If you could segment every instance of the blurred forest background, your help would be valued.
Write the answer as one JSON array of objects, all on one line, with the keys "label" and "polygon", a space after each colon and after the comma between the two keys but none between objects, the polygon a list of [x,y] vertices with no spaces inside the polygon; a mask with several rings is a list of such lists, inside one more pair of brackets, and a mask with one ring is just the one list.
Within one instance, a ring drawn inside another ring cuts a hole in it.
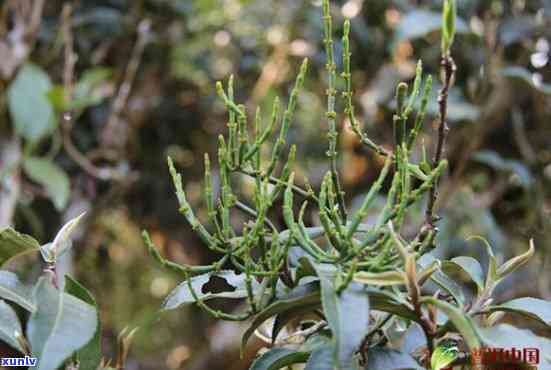
[{"label": "blurred forest background", "polygon": [[[237,324],[216,322],[194,307],[158,315],[161,299],[183,278],[159,268],[147,254],[139,232],[147,228],[165,257],[192,265],[214,260],[179,214],[165,159],[169,154],[182,172],[190,202],[204,219],[206,210],[202,200],[203,152],[215,159],[216,136],[225,132],[226,112],[214,89],[215,81],[236,75],[236,98],[252,112],[259,106],[269,113],[274,95],[286,98],[302,57],[309,57],[312,64],[289,137],[298,145],[296,172],[307,175],[316,189],[327,167],[324,109],[325,59],[323,52],[320,0],[46,0],[4,0],[0,2],[0,226],[12,225],[44,242],[50,241],[63,223],[83,211],[88,212],[72,251],[63,262],[63,269],[72,273],[97,296],[104,325],[104,353],[112,354],[117,335],[125,326],[140,326],[131,351],[127,369],[245,369],[247,360],[239,362],[238,345],[242,328]],[[446,154],[451,164],[441,187],[438,252],[442,255],[470,254],[478,257],[482,248],[467,237],[481,234],[503,259],[526,249],[530,238],[534,238],[538,257],[500,289],[502,299],[530,294],[551,300],[551,49],[551,0],[458,0],[458,33],[452,52],[459,70],[450,97],[450,131]],[[359,118],[373,139],[391,149],[393,96],[396,83],[413,79],[417,60],[422,58],[426,72],[439,76],[441,0],[336,0],[332,2],[337,52],[339,56],[342,19],[352,19],[353,82]],[[382,166],[382,160],[362,148],[341,115],[340,166],[350,206],[360,199]],[[434,137],[431,123],[437,115],[436,84],[423,137],[430,154]],[[32,277],[40,272],[32,269],[33,256],[9,266]],[[261,344],[246,353],[249,360]],[[245,221],[235,215],[235,224]]]}]

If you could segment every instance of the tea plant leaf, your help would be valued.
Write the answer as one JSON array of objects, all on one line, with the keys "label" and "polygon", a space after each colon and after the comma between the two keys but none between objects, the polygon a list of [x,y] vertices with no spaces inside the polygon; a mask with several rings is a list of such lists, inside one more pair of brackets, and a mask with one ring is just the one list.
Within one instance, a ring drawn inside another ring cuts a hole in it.
[{"label": "tea plant leaf", "polygon": [[435,306],[446,314],[465,341],[465,342],[470,349],[480,348],[480,335],[477,330],[477,328],[469,316],[465,314],[462,310],[448,303],[432,297],[421,297],[421,303],[430,304]]},{"label": "tea plant leaf", "polygon": [[339,294],[337,287],[337,271],[335,266],[327,264],[320,264],[315,266],[321,283],[321,292],[322,304],[325,316],[329,326],[333,334],[334,348],[334,358],[337,369],[347,370],[355,368],[355,363],[354,354],[358,349],[364,337],[368,330],[369,322],[369,299],[367,293],[361,285],[352,283]]},{"label": "tea plant leaf", "polygon": [[454,38],[456,29],[456,7],[455,0],[445,0],[442,13],[442,44],[441,49],[443,54],[448,53],[450,48],[453,43]]},{"label": "tea plant leaf", "polygon": [[[238,299],[247,297],[245,274],[237,274],[230,270],[223,270],[213,273],[199,275],[191,278],[191,284],[199,299],[204,301],[215,298],[219,298]],[[162,305],[162,310],[169,310],[174,309],[186,304],[195,303],[195,300],[188,286],[188,282],[184,281],[177,286],[166,298]],[[217,293],[203,292],[202,287],[214,276],[224,279],[229,284],[236,290]],[[258,284],[253,280],[253,290],[258,289]]]},{"label": "tea plant leaf", "polygon": [[[435,271],[430,277],[431,282],[432,281],[447,292],[454,298],[456,302],[462,306],[465,302],[465,298],[463,292],[461,288],[454,280],[450,278],[444,273],[439,271]],[[427,269],[434,261],[438,261],[431,254],[426,254],[417,261],[422,269]]]},{"label": "tea plant leaf", "polygon": [[31,288],[22,283],[14,273],[7,271],[0,271],[0,298],[13,302],[30,312],[34,311],[36,307],[32,299],[32,293]]},{"label": "tea plant leaf", "polygon": [[78,225],[85,214],[84,212],[78,216],[72,219],[65,224],[59,231],[56,235],[53,242],[46,245],[42,248],[45,254],[54,262],[58,257],[62,256],[65,252],[71,248],[72,244],[71,236],[75,229]]},{"label": "tea plant leaf", "polygon": [[406,284],[406,280],[405,276],[402,272],[396,271],[391,271],[375,273],[363,271],[355,274],[354,277],[354,281],[364,284],[369,285],[385,286],[398,285],[402,285]]},{"label": "tea plant leaf", "polygon": [[400,350],[405,353],[410,354],[418,350],[419,348],[427,346],[427,339],[425,334],[420,325],[416,323],[412,323],[402,337],[401,341]]},{"label": "tea plant leaf", "polygon": [[306,362],[310,354],[306,352],[300,352],[284,348],[275,348],[263,354],[252,363],[250,370],[276,370],[293,364]]},{"label": "tea plant leaf", "polygon": [[534,255],[535,251],[533,240],[530,240],[529,246],[529,250],[522,254],[512,258],[499,267],[496,272],[498,279],[502,279],[522,266],[527,263],[530,258]]},{"label": "tea plant leaf", "polygon": [[22,353],[24,352],[16,336],[22,336],[22,330],[20,321],[12,307],[5,302],[0,299],[0,340],[8,344]]},{"label": "tea plant leaf", "polygon": [[407,319],[415,321],[419,320],[415,312],[406,305],[398,300],[395,295],[389,292],[384,291],[373,288],[368,288],[366,291],[368,295],[371,309],[385,312],[394,314]]},{"label": "tea plant leaf", "polygon": [[497,260],[494,254],[491,246],[488,241],[484,238],[480,236],[475,236],[468,237],[467,241],[468,240],[476,239],[482,242],[485,248],[488,255],[489,261],[488,271],[486,277],[485,282],[485,286],[489,286],[489,285],[494,283],[498,278],[497,273]]},{"label": "tea plant leaf", "polygon": [[309,305],[307,305],[298,307],[288,310],[276,315],[273,326],[272,331],[272,343],[274,343],[278,335],[283,328],[290,322],[294,319],[301,316],[313,311],[319,308],[321,303],[322,302],[318,301]]},{"label": "tea plant leaf", "polygon": [[256,316],[250,326],[245,332],[242,337],[241,348],[241,353],[243,353],[249,338],[260,325],[273,316],[302,307],[309,307],[321,304],[320,297],[319,282],[313,282],[296,287],[287,294],[277,298],[275,302],[269,305]]},{"label": "tea plant leaf", "polygon": [[520,314],[539,321],[547,326],[551,327],[551,302],[540,299],[529,297],[524,297],[522,298],[514,299],[510,301],[502,303],[498,305],[489,306],[485,311],[490,312],[501,311],[505,311]]},{"label": "tea plant leaf", "polygon": [[27,334],[34,356],[39,359],[37,370],[55,370],[74,352],[88,343],[94,335],[98,326],[96,309],[83,301],[68,294],[56,290],[45,278],[41,278],[37,283],[33,292],[34,301],[37,302],[37,310],[32,313],[27,325]]},{"label": "tea plant leaf", "polygon": [[368,358],[368,363],[364,370],[423,370],[423,368],[408,354],[394,349],[373,347],[368,350],[367,356]]},{"label": "tea plant leaf", "polygon": [[26,174],[30,179],[43,186],[57,209],[60,210],[64,209],[69,199],[70,193],[70,181],[68,176],[63,169],[49,159],[34,157],[28,157],[23,162],[23,168]]},{"label": "tea plant leaf", "polygon": [[9,227],[0,230],[0,267],[4,266],[10,260],[20,255],[39,250],[41,245],[33,238],[25,234],[20,233]]},{"label": "tea plant leaf", "polygon": [[57,124],[56,118],[53,107],[48,99],[47,94],[52,87],[50,79],[47,73],[37,66],[32,64],[25,64],[19,71],[15,79],[8,89],[8,106],[14,127],[17,134],[31,142],[35,142],[45,137],[53,131]]},{"label": "tea plant leaf", "polygon": [[456,271],[459,270],[467,274],[472,281],[476,284],[479,291],[483,289],[484,285],[484,273],[480,264],[477,260],[471,257],[465,256],[461,256],[450,259],[450,261],[445,261],[442,263],[442,267],[445,271],[449,269]]},{"label": "tea plant leaf", "polygon": [[99,311],[97,311],[97,304],[93,295],[83,286],[77,281],[68,275],[65,275],[65,292],[77,298],[78,298],[92,306],[96,309],[97,327],[94,336],[84,347],[77,351],[77,353],[79,364],[79,369],[84,370],[96,370],[102,358],[101,345],[101,334],[102,332]]},{"label": "tea plant leaf", "polygon": [[322,345],[312,351],[304,369],[305,370],[333,370],[333,348],[329,345]]}]

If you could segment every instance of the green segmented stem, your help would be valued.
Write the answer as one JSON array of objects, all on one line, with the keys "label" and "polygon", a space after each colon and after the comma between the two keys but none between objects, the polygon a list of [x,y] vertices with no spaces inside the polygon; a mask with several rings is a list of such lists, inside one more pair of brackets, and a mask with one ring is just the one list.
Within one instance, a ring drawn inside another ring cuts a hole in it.
[{"label": "green segmented stem", "polygon": [[230,222],[230,209],[234,203],[234,195],[233,197],[229,176],[227,147],[224,139],[221,134],[219,137],[219,153],[218,157],[219,162],[221,186],[221,200],[219,205],[222,223],[222,230],[224,237],[226,240],[236,235],[235,234]]},{"label": "green segmented stem", "polygon": [[371,187],[369,191],[365,197],[363,202],[359,209],[354,216],[348,229],[347,238],[349,239],[353,236],[362,220],[367,216],[368,211],[369,207],[373,201],[380,190],[385,179],[389,171],[392,161],[388,156],[383,168],[379,175],[378,179],[376,181]]},{"label": "green segmented stem", "polygon": [[299,93],[303,86],[308,66],[308,60],[306,57],[303,61],[296,79],[295,84],[292,90],[286,110],[283,115],[282,123],[278,139],[277,139],[273,148],[270,164],[266,171],[267,177],[272,175],[278,160],[280,158],[283,147],[286,141],[286,137],[296,108]]},{"label": "green segmented stem", "polygon": [[429,75],[426,80],[424,86],[419,109],[417,113],[414,125],[412,130],[410,131],[408,139],[408,151],[412,147],[422,127],[426,113],[429,98],[432,87],[432,76]]},{"label": "green segmented stem", "polygon": [[416,101],[420,91],[423,69],[421,60],[419,60],[417,64],[415,77],[412,91],[407,104],[403,112],[403,114],[407,119],[412,111],[413,111],[414,105]]},{"label": "green segmented stem", "polygon": [[279,98],[276,97],[274,100],[271,119],[269,124],[264,131],[260,134],[260,124],[261,120],[260,113],[260,107],[257,111],[256,118],[256,131],[255,129],[256,134],[254,146],[250,147],[243,159],[243,162],[250,160],[253,156],[259,152],[261,147],[270,135],[272,134],[273,130],[277,123],[279,117],[279,113],[280,107]]},{"label": "green segmented stem", "polygon": [[184,216],[194,231],[196,231],[201,238],[207,245],[211,249],[224,252],[224,250],[218,247],[216,241],[198,220],[187,200],[183,187],[181,176],[175,169],[172,159],[169,157],[167,159],[170,173],[172,177],[178,201],[180,206],[179,210]]},{"label": "green segmented stem", "polygon": [[210,160],[208,153],[205,153],[204,158],[204,162],[205,172],[204,177],[205,189],[204,191],[206,204],[207,206],[207,211],[209,222],[215,226],[216,231],[219,238],[223,238],[223,233],[217,218],[218,214],[215,208],[214,201]]},{"label": "green segmented stem", "polygon": [[341,186],[337,166],[337,154],[338,133],[336,125],[336,119],[337,115],[335,111],[335,104],[337,92],[336,89],[336,65],[334,59],[334,50],[332,30],[332,18],[330,14],[330,7],[329,0],[324,0],[322,6],[323,10],[324,32],[324,42],[326,53],[326,68],[328,76],[328,86],[326,91],[327,99],[327,108],[326,115],[329,131],[327,135],[329,142],[329,148],[326,154],[330,161],[331,175],[339,206],[339,212],[342,219],[346,222],[346,207],[344,197],[344,193]]},{"label": "green segmented stem", "polygon": [[350,22],[347,18],[344,23],[344,30],[342,39],[343,49],[343,71],[341,75],[345,81],[346,89],[342,94],[345,99],[345,113],[348,117],[349,123],[353,132],[357,135],[361,142],[363,144],[380,155],[387,156],[392,155],[387,150],[376,144],[370,139],[367,136],[361,129],[359,124],[355,116],[353,101],[353,97],[351,77],[350,58],[351,57],[349,36],[350,30]]},{"label": "green segmented stem", "polygon": [[146,230],[142,232],[142,237],[150,255],[153,259],[166,268],[177,273],[186,275],[186,273],[199,274],[206,273],[214,271],[219,270],[221,266],[225,263],[228,258],[227,255],[220,260],[216,263],[209,265],[199,266],[181,265],[172,261],[167,260],[162,257],[158,249],[154,244]]}]

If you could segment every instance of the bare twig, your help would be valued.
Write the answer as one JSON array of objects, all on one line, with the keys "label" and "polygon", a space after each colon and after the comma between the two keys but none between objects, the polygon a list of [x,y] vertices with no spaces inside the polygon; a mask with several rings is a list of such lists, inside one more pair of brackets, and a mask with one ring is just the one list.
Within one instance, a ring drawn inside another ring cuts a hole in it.
[{"label": "bare twig", "polygon": [[[456,68],[454,61],[449,52],[446,52],[441,59],[441,66],[444,77],[443,86],[440,91],[438,98],[440,117],[438,131],[438,139],[433,161],[433,167],[436,167],[442,158],[446,139],[449,129],[447,124],[448,104],[448,93],[453,80]],[[426,224],[433,226],[436,219],[434,213],[435,204],[438,196],[438,187],[439,179],[437,178],[430,190],[429,201],[426,212]]]},{"label": "bare twig", "polygon": [[[36,0],[31,4],[30,0],[15,0],[5,2],[2,10],[0,32],[0,61],[0,74],[3,79],[7,80],[11,79],[18,67],[24,63],[32,50],[40,27],[43,9],[45,4],[45,0]],[[13,10],[13,18],[11,27],[8,25],[10,10]]]},{"label": "bare twig", "polygon": [[112,103],[111,110],[107,123],[101,134],[101,141],[111,147],[120,147],[125,141],[119,133],[122,128],[120,127],[121,123],[120,118],[123,110],[127,103],[143,54],[146,45],[149,40],[151,24],[150,19],[143,19],[138,26],[138,37],[133,49],[131,56],[124,75],[124,78],[119,88],[116,96]]},{"label": "bare twig", "polygon": [[[64,95],[65,105],[69,107],[73,98],[74,88],[74,68],[77,58],[74,49],[74,41],[71,26],[71,20],[72,6],[68,3],[64,5],[62,15],[62,27],[64,46],[64,66],[63,75]],[[116,177],[121,177],[114,171],[107,168],[98,168],[83,154],[78,150],[72,141],[71,133],[73,122],[73,113],[71,109],[67,109],[61,116],[61,126],[63,141],[63,146],[68,155],[86,172],[93,177],[103,180],[107,180]]]},{"label": "bare twig", "polygon": [[524,118],[523,117],[518,106],[514,106],[512,109],[512,120],[514,132],[514,137],[519,150],[524,158],[529,164],[533,164],[537,160],[537,155],[531,145],[526,135]]}]

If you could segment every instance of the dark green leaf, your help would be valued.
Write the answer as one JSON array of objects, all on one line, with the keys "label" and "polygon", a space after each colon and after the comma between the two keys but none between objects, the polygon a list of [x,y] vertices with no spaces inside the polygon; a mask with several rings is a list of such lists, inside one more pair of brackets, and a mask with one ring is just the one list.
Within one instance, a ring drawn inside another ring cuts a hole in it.
[{"label": "dark green leaf", "polygon": [[328,345],[322,345],[312,351],[304,370],[333,370],[333,350],[332,346]]},{"label": "dark green leaf", "polygon": [[407,354],[411,354],[421,348],[427,346],[427,341],[426,336],[420,325],[416,323],[412,323],[408,329],[402,337],[402,341],[399,350]]},{"label": "dark green leaf", "polygon": [[97,328],[93,338],[85,346],[79,350],[77,352],[79,363],[79,370],[96,370],[101,360],[102,355],[101,348],[101,326],[99,314],[96,301],[92,294],[83,286],[78,282],[66,274],[65,279],[65,292],[83,301],[96,308],[97,314]]},{"label": "dark green leaf", "polygon": [[484,273],[480,264],[477,260],[471,257],[465,256],[461,256],[453,258],[449,261],[445,261],[442,263],[442,267],[446,273],[448,269],[455,271],[459,270],[467,275],[478,287],[479,291],[483,289],[484,285]]},{"label": "dark green leaf", "polygon": [[309,305],[301,306],[285,311],[280,314],[276,315],[273,326],[272,331],[272,343],[274,343],[278,335],[283,328],[290,322],[294,319],[301,316],[311,312],[319,308],[321,303],[318,301]]},{"label": "dark green leaf", "polygon": [[38,66],[31,64],[25,64],[19,71],[15,79],[8,89],[8,105],[12,120],[17,134],[30,141],[35,142],[43,138],[49,134],[55,129],[57,122],[53,108],[47,96],[48,93],[51,88],[51,82],[49,76]]},{"label": "dark green leaf", "polygon": [[0,298],[14,302],[28,311],[33,312],[36,308],[33,302],[31,288],[23,284],[14,273],[6,271],[0,271]]},{"label": "dark green leaf", "polygon": [[40,249],[40,245],[35,239],[28,235],[19,233],[11,228],[10,227],[0,230],[0,267],[4,266],[8,261],[20,255],[39,250]]},{"label": "dark green leaf", "polygon": [[34,181],[45,187],[47,193],[57,209],[62,210],[66,206],[70,193],[70,181],[68,176],[63,169],[49,159],[33,157],[29,157],[23,161],[23,168],[27,176]]},{"label": "dark green leaf", "polygon": [[267,352],[262,355],[253,362],[249,370],[276,370],[293,364],[306,362],[310,354],[306,352],[299,352],[284,348],[275,348]]},{"label": "dark green leaf", "polygon": [[334,359],[338,369],[347,370],[356,368],[354,356],[368,330],[369,322],[369,298],[366,291],[362,285],[357,283],[352,283],[344,290],[339,295],[338,291],[337,272],[335,266],[327,264],[320,264],[315,266],[317,272],[321,283],[321,290],[322,304],[325,316],[329,326],[333,334],[334,348]]},{"label": "dark green leaf", "polygon": [[[461,287],[452,279],[442,272],[436,271],[431,275],[430,280],[446,291],[448,293],[461,305],[463,305],[465,301],[465,298]],[[425,269],[432,263],[436,260],[431,254],[426,254],[417,261],[421,268],[421,269]]]},{"label": "dark green leaf", "polygon": [[457,330],[462,336],[465,342],[470,349],[480,348],[480,335],[477,328],[469,316],[465,314],[462,310],[444,301],[442,301],[432,297],[423,297],[420,302],[427,304],[427,303],[435,306],[446,314]]},{"label": "dark green leaf", "polygon": [[393,349],[373,347],[368,350],[367,359],[368,357],[368,363],[364,370],[423,370],[423,368],[408,354]]},{"label": "dark green leaf", "polygon": [[505,311],[520,314],[539,321],[548,326],[551,327],[551,302],[540,299],[529,297],[524,297],[505,302],[501,304],[488,307],[486,310],[490,312],[501,311]]},{"label": "dark green leaf", "polygon": [[320,303],[320,297],[319,282],[312,282],[295,288],[289,293],[280,297],[278,297],[276,301],[268,306],[255,317],[251,325],[242,336],[241,351],[243,351],[250,337],[258,327],[268,319],[276,315],[289,311],[300,309],[302,307],[317,307]]},{"label": "dark green leaf", "polygon": [[[236,299],[245,298],[247,294],[245,279],[245,274],[237,274],[230,270],[224,270],[217,272],[195,276],[191,278],[191,284],[198,298],[203,300],[207,300],[215,298],[221,298]],[[166,298],[162,305],[162,310],[167,310],[174,309],[186,304],[190,304],[195,302],[193,295],[189,289],[188,282],[184,281],[177,286]],[[216,277],[224,279],[230,285],[235,288],[234,290],[217,293],[205,292],[201,291],[203,287],[212,277]],[[256,291],[259,285],[253,279],[253,290]]]},{"label": "dark green leaf", "polygon": [[22,353],[24,352],[17,338],[19,336],[23,335],[21,324],[14,310],[4,301],[0,300],[0,340],[8,344]]},{"label": "dark green leaf", "polygon": [[37,283],[33,292],[34,301],[37,302],[37,309],[32,314],[27,325],[27,334],[34,356],[39,359],[37,370],[55,370],[70,356],[89,342],[95,334],[98,325],[96,309],[87,303],[66,293],[60,292],[49,283],[46,278],[41,278]]}]

